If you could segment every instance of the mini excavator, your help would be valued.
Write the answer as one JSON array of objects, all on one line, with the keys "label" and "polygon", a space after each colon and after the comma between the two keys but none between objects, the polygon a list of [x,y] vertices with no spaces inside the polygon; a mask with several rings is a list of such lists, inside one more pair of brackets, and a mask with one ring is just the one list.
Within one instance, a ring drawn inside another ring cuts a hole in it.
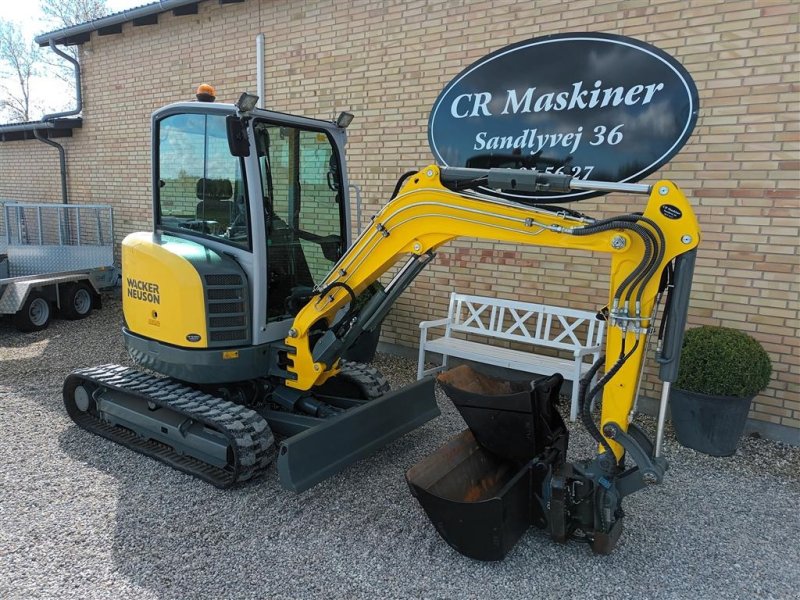
[{"label": "mini excavator", "polygon": [[[451,168],[432,165],[400,178],[393,196],[352,244],[344,148],[350,115],[343,113],[334,123],[255,108],[255,97],[244,93],[236,104],[217,103],[207,88],[196,101],[171,104],[152,114],[154,230],[130,234],[122,243],[124,342],[137,368],[107,365],[77,370],[68,376],[62,388],[67,412],[79,426],[223,488],[256,478],[274,461],[283,487],[301,492],[438,415],[432,377],[393,391],[377,369],[348,359],[348,352],[379,325],[395,301],[445,244],[462,237],[537,246],[577,249],[611,255],[610,288],[606,307],[597,314],[609,323],[604,358],[594,365],[582,388],[582,420],[599,445],[595,457],[574,465],[564,461],[565,443],[558,461],[540,459],[547,445],[537,449],[537,490],[543,525],[560,541],[583,535],[599,552],[610,551],[619,535],[622,497],[662,478],[666,465],[651,440],[631,422],[648,337],[655,334],[657,298],[668,297],[660,329],[659,361],[663,381],[675,380],[699,229],[689,203],[675,184],[664,180],[651,185],[596,182],[532,170]],[[492,190],[563,191],[575,188],[648,194],[644,211],[597,220],[559,205],[514,203],[491,194]],[[388,269],[401,263],[385,289],[373,285]],[[598,424],[589,407],[599,398],[602,402]]]}]

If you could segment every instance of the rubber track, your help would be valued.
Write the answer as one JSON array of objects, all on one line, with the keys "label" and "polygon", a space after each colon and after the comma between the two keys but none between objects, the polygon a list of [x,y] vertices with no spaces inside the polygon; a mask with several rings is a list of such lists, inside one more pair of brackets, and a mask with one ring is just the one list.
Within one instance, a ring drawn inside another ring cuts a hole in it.
[{"label": "rubber track", "polygon": [[[250,479],[262,473],[275,457],[276,451],[273,435],[265,419],[251,409],[204,393],[172,379],[159,377],[128,367],[113,364],[78,370],[69,375],[65,381],[63,391],[65,405],[68,413],[75,423],[84,429],[107,438],[133,450],[166,463],[182,471],[209,482],[220,488],[227,488]],[[232,449],[233,461],[225,468],[220,468],[191,457],[178,454],[171,447],[156,441],[145,439],[125,428],[110,425],[94,414],[78,410],[74,402],[74,389],[82,383],[90,387],[112,389],[141,399],[189,418],[221,433],[226,436]]]},{"label": "rubber track", "polygon": [[385,377],[378,369],[367,364],[343,360],[340,363],[340,373],[336,376],[344,378],[357,384],[367,400],[373,400],[391,391],[391,387],[388,381]]}]

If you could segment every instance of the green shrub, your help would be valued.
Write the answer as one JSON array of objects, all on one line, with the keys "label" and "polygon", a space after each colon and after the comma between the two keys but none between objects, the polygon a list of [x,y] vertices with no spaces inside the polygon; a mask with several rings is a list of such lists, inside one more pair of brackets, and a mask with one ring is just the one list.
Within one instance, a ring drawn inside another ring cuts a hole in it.
[{"label": "green shrub", "polygon": [[711,395],[739,397],[753,397],[769,384],[772,369],[769,355],[754,338],[738,330],[722,327],[702,326],[687,331],[683,343],[679,372],[675,387],[682,390]]}]

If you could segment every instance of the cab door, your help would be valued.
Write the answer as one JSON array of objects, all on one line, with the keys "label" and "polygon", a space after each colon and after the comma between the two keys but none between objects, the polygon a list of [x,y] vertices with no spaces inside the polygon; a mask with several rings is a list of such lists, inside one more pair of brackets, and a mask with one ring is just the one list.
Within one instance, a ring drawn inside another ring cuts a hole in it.
[{"label": "cab door", "polygon": [[348,205],[339,146],[333,132],[321,126],[303,122],[283,122],[267,118],[256,119],[253,127],[258,155],[267,248],[267,300],[266,313],[268,325],[291,322],[300,304],[325,277],[344,252],[348,244]]}]

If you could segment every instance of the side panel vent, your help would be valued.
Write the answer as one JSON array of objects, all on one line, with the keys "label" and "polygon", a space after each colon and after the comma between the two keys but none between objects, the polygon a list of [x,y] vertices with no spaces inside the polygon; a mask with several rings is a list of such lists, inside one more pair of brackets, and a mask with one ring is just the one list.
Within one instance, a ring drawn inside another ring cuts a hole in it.
[{"label": "side panel vent", "polygon": [[209,342],[209,346],[225,346],[250,344],[250,333],[248,309],[248,293],[243,277],[238,274],[208,274],[204,276],[205,281]]}]

